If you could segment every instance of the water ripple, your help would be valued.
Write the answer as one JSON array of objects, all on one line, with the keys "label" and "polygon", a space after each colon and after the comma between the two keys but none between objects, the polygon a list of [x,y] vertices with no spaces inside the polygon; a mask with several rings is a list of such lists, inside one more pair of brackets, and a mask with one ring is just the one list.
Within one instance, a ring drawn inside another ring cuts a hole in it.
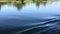
[{"label": "water ripple", "polygon": [[18,33],[23,34],[59,34],[60,30],[60,28],[59,21],[60,23],[60,18],[54,18],[52,19],[51,19],[47,21],[43,22],[40,24],[40,23],[33,27],[22,31]]}]

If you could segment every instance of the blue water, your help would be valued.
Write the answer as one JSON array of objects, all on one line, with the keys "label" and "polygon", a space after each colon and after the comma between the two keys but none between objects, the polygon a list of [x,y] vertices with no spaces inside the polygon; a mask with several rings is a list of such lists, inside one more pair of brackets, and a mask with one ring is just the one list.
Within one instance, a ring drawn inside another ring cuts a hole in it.
[{"label": "blue water", "polygon": [[[46,0],[46,3],[42,2],[41,0],[42,4],[41,2],[38,6],[36,3],[37,2],[28,2],[23,5],[22,3],[21,7],[18,3],[17,5],[18,5],[17,7],[15,3],[15,5],[12,3],[8,3],[0,5],[1,6],[0,9],[0,34],[59,34],[60,30],[60,0],[54,0],[52,1]],[[43,0],[43,1],[44,1],[45,0]]]}]

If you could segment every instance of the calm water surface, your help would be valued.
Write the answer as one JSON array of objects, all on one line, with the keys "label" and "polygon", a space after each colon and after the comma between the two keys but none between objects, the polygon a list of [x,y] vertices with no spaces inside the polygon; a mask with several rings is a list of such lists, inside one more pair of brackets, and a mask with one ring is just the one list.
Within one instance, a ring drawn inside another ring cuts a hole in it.
[{"label": "calm water surface", "polygon": [[16,3],[11,2],[13,3],[7,2],[9,3],[5,2],[0,2],[0,34],[59,34],[60,30],[60,24],[59,26],[60,22],[59,24],[60,20],[60,0],[30,0],[26,1],[24,0],[19,3],[14,2]]}]

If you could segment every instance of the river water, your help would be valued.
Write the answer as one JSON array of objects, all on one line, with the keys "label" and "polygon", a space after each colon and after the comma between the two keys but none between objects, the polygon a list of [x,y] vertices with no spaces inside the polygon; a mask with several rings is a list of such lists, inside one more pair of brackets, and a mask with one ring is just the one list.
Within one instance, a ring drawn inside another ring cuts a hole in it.
[{"label": "river water", "polygon": [[0,34],[59,34],[60,32],[60,0],[22,0],[24,1],[17,2],[13,3],[15,2],[0,2]]}]

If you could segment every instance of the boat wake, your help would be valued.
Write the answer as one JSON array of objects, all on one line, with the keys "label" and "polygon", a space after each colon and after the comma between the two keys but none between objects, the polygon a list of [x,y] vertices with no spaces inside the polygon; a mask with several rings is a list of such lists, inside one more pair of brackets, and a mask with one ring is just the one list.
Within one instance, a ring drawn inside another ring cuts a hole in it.
[{"label": "boat wake", "polygon": [[18,33],[21,34],[59,34],[60,32],[60,18],[54,18],[52,19],[47,20],[49,21],[45,21],[41,23],[39,23],[33,27],[26,29]]}]

